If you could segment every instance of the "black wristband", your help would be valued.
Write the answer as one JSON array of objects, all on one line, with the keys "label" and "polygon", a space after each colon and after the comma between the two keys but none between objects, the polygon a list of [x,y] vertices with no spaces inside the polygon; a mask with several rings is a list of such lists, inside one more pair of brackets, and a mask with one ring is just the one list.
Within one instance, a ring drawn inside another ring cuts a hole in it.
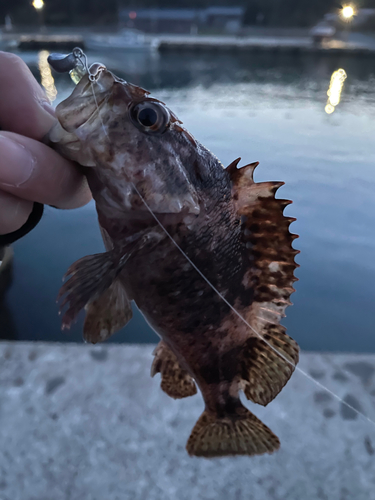
[{"label": "black wristband", "polygon": [[22,227],[15,231],[4,235],[0,235],[0,247],[9,245],[24,236],[32,230],[40,221],[43,214],[44,206],[42,203],[34,202],[33,209],[28,218],[26,222]]}]

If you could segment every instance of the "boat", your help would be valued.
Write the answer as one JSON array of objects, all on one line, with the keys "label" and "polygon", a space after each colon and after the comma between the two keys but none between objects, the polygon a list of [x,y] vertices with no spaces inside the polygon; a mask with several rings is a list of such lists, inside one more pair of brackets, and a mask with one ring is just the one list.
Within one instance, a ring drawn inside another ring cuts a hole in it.
[{"label": "boat", "polygon": [[320,43],[325,40],[331,40],[334,36],[336,32],[336,28],[326,21],[322,21],[315,26],[310,30],[310,35],[315,43]]},{"label": "boat", "polygon": [[84,38],[84,44],[85,48],[93,50],[112,49],[121,49],[131,51],[146,51],[157,50],[158,46],[158,42],[156,38],[148,37],[142,32],[136,29],[124,28],[114,35],[102,34],[91,35]]}]

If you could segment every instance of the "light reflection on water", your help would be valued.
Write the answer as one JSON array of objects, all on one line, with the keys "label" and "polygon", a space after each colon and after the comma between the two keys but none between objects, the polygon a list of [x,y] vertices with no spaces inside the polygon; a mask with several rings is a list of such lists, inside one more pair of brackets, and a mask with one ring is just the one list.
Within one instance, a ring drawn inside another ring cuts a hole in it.
[{"label": "light reflection on water", "polygon": [[[293,245],[302,251],[297,260],[301,266],[296,273],[300,280],[285,322],[289,333],[306,349],[341,351],[375,351],[374,318],[375,238],[374,234],[375,202],[375,150],[374,146],[375,90],[375,74],[368,60],[341,57],[293,56],[266,54],[253,55],[186,54],[133,57],[101,54],[88,54],[90,61],[101,61],[121,77],[150,90],[173,109],[191,132],[226,164],[241,155],[244,163],[259,160],[260,164],[256,172],[256,180],[282,180],[287,183],[279,192],[280,197],[292,199],[294,203],[286,209],[286,215],[298,217],[291,230],[301,236]],[[15,337],[23,339],[80,340],[81,323],[67,336],[60,332],[55,300],[62,276],[70,264],[81,256],[103,251],[94,208],[92,204],[82,209],[69,212],[48,209],[40,225],[30,234],[15,245],[16,257],[15,282],[7,298],[16,324]],[[137,313],[131,323],[113,340],[139,342],[157,339]],[[327,92],[333,74],[339,68],[345,68],[348,78],[332,100],[339,105],[333,114],[326,114]],[[73,87],[68,75],[54,75],[58,94],[56,102],[67,96]],[[38,76],[36,55],[27,54],[28,64]]]},{"label": "light reflection on water", "polygon": [[327,105],[325,106],[325,110],[327,114],[331,114],[335,111],[335,107],[339,104],[344,83],[347,77],[347,75],[344,69],[339,69],[333,73],[331,77],[329,88],[327,92],[328,98]]},{"label": "light reflection on water", "polygon": [[51,69],[47,61],[48,55],[49,57],[49,52],[45,50],[41,50],[38,55],[38,64],[40,75],[40,82],[45,90],[47,96],[51,102],[55,101],[57,94],[57,88],[56,90],[54,79],[52,75]]}]

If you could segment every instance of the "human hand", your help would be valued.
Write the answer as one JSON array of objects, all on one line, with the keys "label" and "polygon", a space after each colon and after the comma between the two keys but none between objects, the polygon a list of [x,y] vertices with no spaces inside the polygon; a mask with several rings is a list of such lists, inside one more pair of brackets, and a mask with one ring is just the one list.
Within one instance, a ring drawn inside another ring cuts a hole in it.
[{"label": "human hand", "polygon": [[0,52],[0,236],[15,231],[25,224],[33,208],[34,202],[52,205],[61,208],[75,208],[85,205],[92,198],[85,178],[75,164],[65,159],[49,147],[40,142],[56,121],[53,109],[43,91],[24,62],[14,54]]}]

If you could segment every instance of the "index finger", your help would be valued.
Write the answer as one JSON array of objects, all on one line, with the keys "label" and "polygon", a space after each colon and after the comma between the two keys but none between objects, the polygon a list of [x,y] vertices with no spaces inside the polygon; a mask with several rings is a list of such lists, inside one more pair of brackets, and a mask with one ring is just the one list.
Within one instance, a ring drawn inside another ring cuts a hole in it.
[{"label": "index finger", "polygon": [[38,140],[42,139],[52,127],[56,120],[54,117],[54,110],[44,92],[36,80],[27,66],[20,57],[13,54],[0,51],[0,129],[17,133]]}]

